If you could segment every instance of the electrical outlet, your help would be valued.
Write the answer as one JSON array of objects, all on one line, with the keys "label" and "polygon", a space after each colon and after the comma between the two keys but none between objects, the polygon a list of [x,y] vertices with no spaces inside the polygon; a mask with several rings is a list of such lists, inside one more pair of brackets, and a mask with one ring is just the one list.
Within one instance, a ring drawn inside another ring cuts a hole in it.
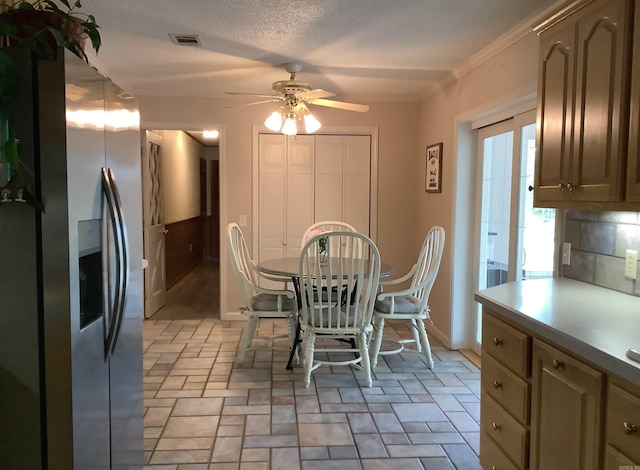
[{"label": "electrical outlet", "polygon": [[570,265],[571,251],[571,243],[564,242],[562,246],[562,264],[565,265]]},{"label": "electrical outlet", "polygon": [[626,249],[625,266],[625,277],[631,279],[636,279],[637,275],[637,250],[630,250]]},{"label": "electrical outlet", "polygon": [[240,215],[239,218],[239,226],[241,227],[245,227],[247,224],[247,216],[245,215]]}]

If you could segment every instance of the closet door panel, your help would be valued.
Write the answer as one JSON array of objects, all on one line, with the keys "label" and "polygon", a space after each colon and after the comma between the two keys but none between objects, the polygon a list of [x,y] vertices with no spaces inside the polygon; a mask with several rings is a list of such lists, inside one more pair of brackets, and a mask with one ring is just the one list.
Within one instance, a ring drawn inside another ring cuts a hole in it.
[{"label": "closet door panel", "polygon": [[253,256],[259,261],[276,258],[281,258],[284,254],[284,235],[283,228],[285,224],[285,187],[286,165],[286,154],[285,135],[274,135],[260,134],[259,139],[259,199],[259,218],[258,227],[259,253]]},{"label": "closet door panel", "polygon": [[286,229],[285,256],[299,256],[301,249],[301,241],[306,228],[314,222],[314,136],[304,135],[289,138],[288,149],[288,157],[286,191]]},{"label": "closet door panel", "polygon": [[344,136],[344,194],[343,207],[344,221],[352,225],[360,232],[369,235],[370,231],[369,223],[370,219],[370,164],[371,160],[370,149],[370,136]]},{"label": "closet door panel", "polygon": [[315,174],[316,187],[315,196],[315,222],[325,220],[342,220],[342,210],[343,188],[342,186],[343,172],[342,166],[343,140],[342,136],[328,135],[318,135],[316,138],[316,153],[317,151]]}]

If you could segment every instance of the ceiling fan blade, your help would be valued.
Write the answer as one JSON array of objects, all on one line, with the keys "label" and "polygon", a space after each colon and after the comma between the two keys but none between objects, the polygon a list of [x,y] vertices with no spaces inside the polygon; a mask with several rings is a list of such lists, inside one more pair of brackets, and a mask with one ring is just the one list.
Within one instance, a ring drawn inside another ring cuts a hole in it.
[{"label": "ceiling fan blade", "polygon": [[309,100],[314,99],[325,98],[335,96],[335,94],[331,92],[320,89],[315,89],[304,92],[296,93],[296,96],[302,99]]},{"label": "ceiling fan blade", "polygon": [[225,108],[229,108],[240,107],[256,105],[258,104],[271,103],[275,102],[280,101],[280,99],[276,97],[276,99],[265,100],[247,103],[225,106]]},{"label": "ceiling fan blade", "polygon": [[266,94],[253,93],[237,92],[223,92],[226,94],[240,96],[262,97],[267,98],[280,99],[280,96],[271,94],[272,95]]},{"label": "ceiling fan blade", "polygon": [[322,99],[308,99],[306,101],[314,105],[317,105],[335,108],[352,111],[361,112],[367,112],[369,109],[369,105],[366,105],[351,103]]}]

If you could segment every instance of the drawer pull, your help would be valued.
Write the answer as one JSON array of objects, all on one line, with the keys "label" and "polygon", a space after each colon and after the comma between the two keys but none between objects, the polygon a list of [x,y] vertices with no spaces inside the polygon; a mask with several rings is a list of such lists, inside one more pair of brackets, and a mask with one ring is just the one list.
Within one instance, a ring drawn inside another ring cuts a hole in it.
[{"label": "drawer pull", "polygon": [[565,365],[563,361],[553,359],[553,366],[555,369],[559,369],[564,368]]},{"label": "drawer pull", "polygon": [[498,423],[492,422],[492,426],[495,431],[499,431],[501,429],[501,425],[496,424]]},{"label": "drawer pull", "polygon": [[502,387],[502,383],[497,381],[498,380],[494,380],[493,385],[494,388],[497,389],[501,389]]},{"label": "drawer pull", "polygon": [[493,344],[496,346],[500,346],[502,344],[502,340],[496,337],[494,337],[493,340]]},{"label": "drawer pull", "polygon": [[626,422],[623,423],[625,434],[630,435],[636,432],[637,432],[637,427],[633,424]]}]

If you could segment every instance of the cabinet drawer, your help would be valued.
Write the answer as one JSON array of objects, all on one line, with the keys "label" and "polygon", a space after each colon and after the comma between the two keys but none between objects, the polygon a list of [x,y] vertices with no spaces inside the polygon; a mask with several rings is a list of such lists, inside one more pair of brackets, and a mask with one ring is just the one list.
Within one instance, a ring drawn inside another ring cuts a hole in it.
[{"label": "cabinet drawer", "polygon": [[482,372],[481,376],[482,390],[491,396],[505,409],[523,424],[527,424],[529,420],[529,393],[530,388],[528,383],[500,364],[488,354],[482,356]]},{"label": "cabinet drawer", "polygon": [[631,394],[615,385],[611,384],[609,386],[607,404],[607,443],[620,451],[634,461],[640,462],[640,398]]},{"label": "cabinet drawer", "polygon": [[486,314],[483,315],[482,336],[482,342],[483,352],[487,352],[507,367],[523,377],[528,377],[530,373],[530,337],[498,320]]},{"label": "cabinet drawer", "polygon": [[619,452],[614,448],[610,445],[606,445],[605,463],[604,470],[618,470],[627,469],[632,470],[640,465],[638,461],[634,462],[630,460],[624,455]]},{"label": "cabinet drawer", "polygon": [[483,469],[488,470],[520,470],[520,468],[509,459],[486,432],[481,432],[480,437],[480,463]]},{"label": "cabinet drawer", "polygon": [[524,468],[528,459],[528,433],[526,429],[511,416],[495,401],[487,393],[482,393],[481,398],[481,431],[488,434],[509,458],[521,468]]}]

